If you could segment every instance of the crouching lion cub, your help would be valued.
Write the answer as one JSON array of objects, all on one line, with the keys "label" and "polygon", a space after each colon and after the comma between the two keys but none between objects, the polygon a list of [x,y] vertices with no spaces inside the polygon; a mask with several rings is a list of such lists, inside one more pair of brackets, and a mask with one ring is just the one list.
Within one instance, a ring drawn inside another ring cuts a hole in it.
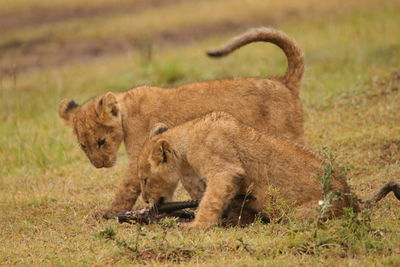
[{"label": "crouching lion cub", "polygon": [[[265,211],[268,196],[267,192],[270,187],[277,189],[278,198],[284,199],[294,207],[296,217],[300,219],[307,218],[315,212],[322,194],[320,181],[316,176],[325,175],[324,168],[324,160],[314,153],[290,141],[261,133],[248,126],[242,124],[232,116],[223,112],[214,112],[199,118],[185,123],[169,130],[164,126],[157,126],[144,146],[139,158],[139,176],[141,180],[143,201],[153,203],[171,200],[179,180],[193,199],[202,199],[194,222],[187,225],[187,227],[206,228],[216,223],[224,211],[238,195],[250,195],[249,200],[245,204],[246,208],[259,212]],[[328,216],[335,216],[340,215],[344,207],[349,207],[359,212],[361,205],[353,196],[344,178],[333,170],[330,176],[330,188],[326,193],[335,193]],[[380,192],[368,200],[376,202],[392,190],[396,196],[400,200],[400,186],[392,181],[385,186]]]},{"label": "crouching lion cub", "polygon": [[209,56],[223,56],[249,43],[261,41],[270,42],[280,47],[286,55],[288,60],[288,69],[282,78],[242,78],[218,80],[187,84],[175,88],[165,89],[147,86],[138,87],[126,92],[117,94],[111,93],[96,97],[81,105],[76,104],[73,100],[65,99],[59,104],[59,116],[73,129],[82,149],[95,167],[100,168],[112,167],[116,161],[116,157],[119,146],[123,140],[130,158],[129,170],[126,178],[117,191],[112,207],[103,214],[107,218],[122,210],[130,210],[140,193],[140,182],[137,178],[137,158],[140,150],[152,126],[157,122],[162,121],[171,127],[213,111],[219,110],[231,113],[241,121],[250,125],[258,130],[265,131],[294,140],[302,142],[303,138],[303,118],[302,107],[299,97],[299,87],[304,71],[304,65],[303,54],[293,39],[279,31],[266,28],[260,28],[251,30],[234,39],[218,50],[209,52]]}]

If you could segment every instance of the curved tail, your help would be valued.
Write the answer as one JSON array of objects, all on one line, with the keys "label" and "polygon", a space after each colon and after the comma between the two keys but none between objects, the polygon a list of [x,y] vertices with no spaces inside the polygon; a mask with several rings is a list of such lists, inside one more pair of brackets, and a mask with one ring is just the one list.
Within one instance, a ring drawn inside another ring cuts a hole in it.
[{"label": "curved tail", "polygon": [[371,196],[364,200],[362,200],[362,208],[367,208],[371,206],[372,204],[376,203],[382,199],[388,194],[391,192],[393,192],[395,196],[399,201],[400,199],[400,185],[393,181],[391,181],[387,183],[375,193]]},{"label": "curved tail", "polygon": [[236,37],[231,40],[223,46],[217,49],[213,50],[207,52],[208,56],[213,57],[222,57],[247,44],[254,42],[269,42],[276,45],[282,49],[287,57],[288,63],[288,68],[282,79],[288,88],[293,92],[298,93],[300,84],[304,73],[304,57],[302,51],[294,40],[284,33],[274,29],[262,27],[260,28],[251,29],[243,34]]}]

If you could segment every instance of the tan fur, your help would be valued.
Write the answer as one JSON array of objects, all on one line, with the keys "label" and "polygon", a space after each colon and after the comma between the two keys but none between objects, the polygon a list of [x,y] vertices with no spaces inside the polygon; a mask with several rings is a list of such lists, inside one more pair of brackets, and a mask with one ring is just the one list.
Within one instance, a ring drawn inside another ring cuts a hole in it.
[{"label": "tan fur", "polygon": [[[268,187],[277,188],[278,196],[294,206],[296,218],[306,219],[315,212],[321,197],[321,184],[316,175],[322,175],[324,171],[324,162],[319,156],[305,148],[288,140],[261,133],[241,123],[231,115],[223,112],[214,112],[197,119],[190,121],[152,137],[145,143],[139,158],[139,176],[142,181],[142,197],[144,201],[154,203],[171,200],[179,180],[193,199],[201,199],[196,220],[187,227],[207,228],[216,223],[226,208],[231,204],[234,197],[238,195],[250,195],[245,207],[258,212],[263,212],[268,201]],[[357,203],[352,204],[350,190],[344,179],[334,172],[331,178],[332,191],[341,192],[342,199],[333,201],[332,215],[339,215],[345,207],[352,207],[357,210]]]},{"label": "tan fur", "polygon": [[[140,193],[140,184],[137,178],[137,167],[136,162],[139,151],[151,128],[156,122],[164,122],[170,127],[180,124],[188,120],[213,111],[225,111],[232,114],[241,121],[261,131],[268,132],[300,142],[303,142],[303,120],[302,107],[299,97],[299,85],[301,81],[304,69],[303,55],[293,40],[283,33],[272,29],[260,28],[248,32],[229,43],[227,47],[209,54],[213,56],[220,56],[231,52],[239,47],[252,42],[261,41],[274,43],[283,49],[288,58],[288,69],[283,78],[245,78],[218,80],[192,83],[169,89],[146,86],[139,87],[123,93],[115,94],[111,93],[91,99],[80,107],[71,100],[64,100],[60,103],[59,112],[61,118],[65,120],[67,124],[73,128],[78,140],[85,147],[84,151],[95,167],[111,167],[115,162],[119,145],[123,140],[130,158],[130,164],[127,177],[119,188],[111,208],[105,215],[111,215],[120,210],[130,210]],[[98,146],[98,141],[104,139],[105,143],[102,147]]]}]

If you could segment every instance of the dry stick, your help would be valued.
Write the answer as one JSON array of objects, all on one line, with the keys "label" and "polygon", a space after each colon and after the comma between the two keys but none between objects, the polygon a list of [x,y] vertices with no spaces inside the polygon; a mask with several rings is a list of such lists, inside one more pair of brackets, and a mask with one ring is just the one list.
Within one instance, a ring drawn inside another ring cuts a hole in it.
[{"label": "dry stick", "polygon": [[189,201],[169,202],[164,203],[160,204],[157,204],[152,207],[152,211],[159,213],[168,213],[184,209],[189,208],[197,208],[199,205],[200,201],[198,200],[189,200]]},{"label": "dry stick", "polygon": [[172,202],[157,204],[150,207],[146,207],[142,209],[134,211],[127,211],[121,212],[117,214],[118,220],[120,223],[125,222],[132,222],[143,223],[147,224],[158,221],[164,217],[175,217],[179,220],[194,220],[194,213],[189,211],[182,211],[183,209],[190,208],[197,208],[200,202],[199,200],[189,200],[191,201]]},{"label": "dry stick", "polygon": [[[194,213],[183,209],[196,208],[200,205],[200,200],[188,200],[190,201],[169,202],[157,204],[150,207],[146,207],[142,209],[133,211],[124,211],[117,214],[118,220],[121,223],[126,222],[130,223],[134,222],[147,224],[159,221],[160,220],[165,217],[174,217],[181,221],[187,222],[192,221],[195,217]],[[251,200],[254,198],[250,195],[236,195],[234,199],[244,199]],[[269,218],[265,217],[267,216],[259,215],[263,223],[270,223]]]}]

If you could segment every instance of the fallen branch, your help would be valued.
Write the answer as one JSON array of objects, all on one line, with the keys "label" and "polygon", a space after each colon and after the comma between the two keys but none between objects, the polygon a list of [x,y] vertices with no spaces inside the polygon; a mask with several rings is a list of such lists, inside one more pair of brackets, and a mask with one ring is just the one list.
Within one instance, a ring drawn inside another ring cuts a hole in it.
[{"label": "fallen branch", "polygon": [[157,222],[166,217],[171,217],[176,218],[178,222],[189,222],[194,220],[195,216],[193,212],[184,209],[191,208],[197,208],[200,202],[199,200],[189,200],[191,201],[169,202],[155,205],[138,210],[132,211],[124,211],[117,214],[118,221],[121,223],[125,222],[129,223],[133,223],[148,224]]},{"label": "fallen branch", "polygon": [[[190,222],[194,220],[195,216],[194,212],[185,209],[196,208],[199,206],[200,200],[188,200],[190,201],[169,202],[158,204],[140,209],[141,210],[118,212],[117,217],[119,222],[147,224],[149,224],[157,222],[164,218],[169,217],[176,218],[177,222]],[[255,211],[249,208],[242,205],[231,206],[224,214],[225,219],[231,220],[233,219],[233,225],[240,224],[240,219],[242,217],[242,213],[246,215],[244,219],[247,224],[253,222],[256,217],[259,217],[263,223],[268,224],[270,221],[266,215]],[[245,201],[243,202],[254,199],[252,196],[236,195],[233,200]],[[235,208],[239,207],[240,211],[235,212]],[[238,222],[236,217],[238,217],[239,221]],[[231,210],[232,214],[230,215]]]}]

